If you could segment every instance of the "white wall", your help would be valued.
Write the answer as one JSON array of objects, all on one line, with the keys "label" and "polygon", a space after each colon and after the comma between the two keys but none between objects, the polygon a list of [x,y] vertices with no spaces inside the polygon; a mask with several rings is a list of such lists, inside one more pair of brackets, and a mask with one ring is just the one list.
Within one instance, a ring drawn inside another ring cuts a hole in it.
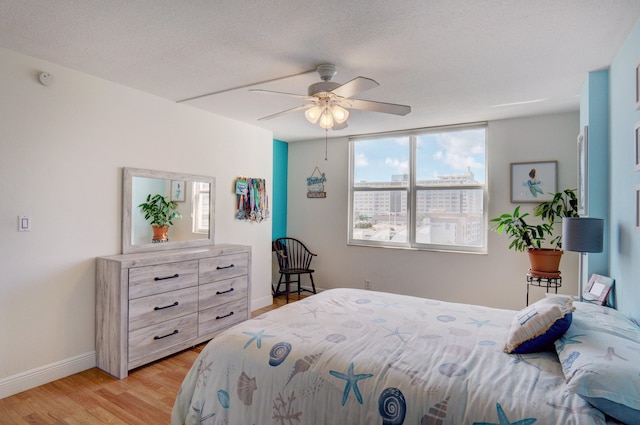
[{"label": "white wall", "polygon": [[[230,120],[0,48],[0,235],[0,399],[25,385],[37,384],[95,365],[95,257],[120,253],[121,187],[123,166],[216,176],[216,242],[244,244],[253,246],[252,307],[258,308],[271,303],[271,223],[248,223],[235,220],[234,178],[240,175],[266,178],[269,193],[272,179],[272,133],[256,127]],[[17,232],[17,215],[31,215],[33,229],[28,233]],[[46,88],[36,78],[42,70],[53,73],[56,83]]]},{"label": "white wall", "polygon": [[[325,289],[339,287],[363,288],[365,278],[371,281],[373,289],[451,301],[487,305],[500,308],[519,309],[524,306],[526,293],[525,275],[529,264],[526,254],[509,251],[507,237],[489,231],[489,247],[487,255],[453,253],[347,246],[348,154],[348,140],[342,138],[329,140],[328,161],[324,161],[325,140],[289,143],[288,235],[302,239],[319,256],[313,259],[317,286]],[[579,131],[579,117],[577,112],[490,122],[488,130],[489,216],[494,217],[515,207],[510,201],[509,192],[510,162],[558,160],[559,189],[576,187],[576,138]],[[561,293],[577,294],[578,253],[564,253],[561,266],[563,278]],[[316,166],[326,173],[326,199],[306,199],[306,177],[310,176]],[[530,296],[533,301],[543,297],[544,291],[534,287]],[[532,211],[532,204],[523,204],[523,210]]]}]

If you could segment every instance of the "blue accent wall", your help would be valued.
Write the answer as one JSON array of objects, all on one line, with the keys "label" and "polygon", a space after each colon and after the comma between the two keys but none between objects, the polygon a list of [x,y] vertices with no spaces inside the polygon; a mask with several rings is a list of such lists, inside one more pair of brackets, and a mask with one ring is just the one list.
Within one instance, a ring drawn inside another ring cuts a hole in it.
[{"label": "blue accent wall", "polygon": [[640,118],[640,110],[636,110],[636,68],[640,62],[640,19],[618,52],[609,70],[610,86],[610,177],[608,181],[610,197],[608,202],[610,219],[608,224],[610,235],[610,276],[615,279],[615,295],[617,308],[640,323],[640,232],[636,227],[636,191],[640,186],[640,171],[634,171],[635,160],[634,129]]},{"label": "blue accent wall", "polygon": [[275,239],[286,236],[287,228],[287,191],[288,169],[288,143],[273,139],[273,191],[271,203],[272,231],[272,238]]},{"label": "blue accent wall", "polygon": [[[605,223],[609,223],[609,135],[610,131],[609,102],[609,70],[590,72],[581,92],[580,127],[588,126],[587,136],[588,142],[588,164],[587,193],[588,217],[603,218]],[[605,226],[603,253],[597,254],[589,254],[588,259],[585,263],[585,284],[593,273],[609,276],[609,229]]]}]

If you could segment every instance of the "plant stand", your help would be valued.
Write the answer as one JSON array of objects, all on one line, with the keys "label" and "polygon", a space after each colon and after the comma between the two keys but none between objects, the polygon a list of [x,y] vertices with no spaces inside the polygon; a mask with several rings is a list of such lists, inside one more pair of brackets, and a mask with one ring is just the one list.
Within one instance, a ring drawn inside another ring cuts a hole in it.
[{"label": "plant stand", "polygon": [[546,288],[547,294],[552,288],[557,295],[558,291],[558,288],[562,286],[562,277],[560,276],[546,277],[534,275],[530,273],[527,273],[526,278],[527,285],[526,304],[528,307],[529,303],[529,287],[532,286],[542,287]]}]

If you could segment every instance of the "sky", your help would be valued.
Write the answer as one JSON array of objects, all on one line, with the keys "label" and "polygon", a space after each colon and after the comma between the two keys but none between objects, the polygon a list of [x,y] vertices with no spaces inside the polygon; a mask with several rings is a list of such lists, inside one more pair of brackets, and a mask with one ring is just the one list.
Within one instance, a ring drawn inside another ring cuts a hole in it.
[{"label": "sky", "polygon": [[[435,179],[439,176],[444,176],[465,174],[469,167],[474,175],[477,182],[484,183],[485,179],[486,131],[484,127],[439,133],[429,133],[417,136],[417,180]],[[390,181],[392,175],[409,173],[410,138],[407,136],[398,138],[389,138],[355,142],[355,169],[355,181]]]}]

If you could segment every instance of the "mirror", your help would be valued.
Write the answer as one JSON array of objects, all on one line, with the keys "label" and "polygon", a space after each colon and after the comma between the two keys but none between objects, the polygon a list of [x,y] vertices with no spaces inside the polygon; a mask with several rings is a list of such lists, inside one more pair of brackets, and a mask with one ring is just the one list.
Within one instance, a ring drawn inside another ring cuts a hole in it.
[{"label": "mirror", "polygon": [[[123,171],[122,254],[145,252],[210,245],[214,245],[214,219],[215,177],[139,169],[125,167]],[[182,217],[173,219],[167,235],[167,240],[154,240],[153,229],[140,207],[141,203],[146,202],[149,195],[152,197],[157,194],[166,197],[166,201],[175,201],[176,209]]]}]

